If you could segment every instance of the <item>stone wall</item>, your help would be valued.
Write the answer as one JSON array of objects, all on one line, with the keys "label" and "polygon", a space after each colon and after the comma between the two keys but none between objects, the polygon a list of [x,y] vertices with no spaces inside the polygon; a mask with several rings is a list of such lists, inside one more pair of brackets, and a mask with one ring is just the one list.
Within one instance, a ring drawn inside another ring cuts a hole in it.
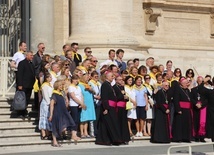
[{"label": "stone wall", "polygon": [[[213,20],[212,16],[214,5],[214,0],[206,0],[202,1],[196,0],[164,0],[160,1],[154,0],[147,1],[145,0],[143,4],[144,15],[146,20],[145,27],[149,25],[150,27],[147,28],[145,37],[153,46],[147,51],[157,59],[157,63],[165,63],[168,59],[172,59],[175,67],[179,67],[184,70],[191,68],[195,69],[199,74],[204,75],[208,73],[210,74],[214,74],[213,69],[212,59],[214,49],[213,30]],[[155,23],[148,24],[148,21],[152,18],[156,19]]]},{"label": "stone wall", "polygon": [[[214,55],[214,0],[134,0],[130,1],[124,0],[119,0],[99,1],[101,0],[87,1],[71,0],[70,3],[66,0],[54,0],[54,53],[60,54],[62,50],[62,45],[66,43],[79,42],[80,46],[79,52],[83,54],[83,48],[87,46],[92,47],[93,53],[101,61],[107,58],[107,53],[110,48],[118,49],[122,47],[125,51],[125,60],[136,57],[141,59],[141,64],[143,64],[146,57],[153,56],[156,60],[156,64],[165,64],[166,61],[170,59],[174,62],[174,67],[179,67],[184,70],[188,68],[195,68],[198,73],[202,75],[207,73],[214,74],[214,68],[212,63],[212,59]],[[70,19],[71,25],[69,26],[69,6],[70,8]],[[69,27],[72,35],[69,36]]]}]

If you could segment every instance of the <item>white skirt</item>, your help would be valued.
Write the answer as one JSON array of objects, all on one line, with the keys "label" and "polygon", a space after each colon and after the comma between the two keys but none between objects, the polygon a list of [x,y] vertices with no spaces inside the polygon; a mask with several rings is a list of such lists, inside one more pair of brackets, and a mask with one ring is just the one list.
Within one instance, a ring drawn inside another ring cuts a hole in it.
[{"label": "white skirt", "polygon": [[137,119],[136,108],[134,108],[129,110],[128,109],[127,116],[127,117],[133,119]]},{"label": "white skirt", "polygon": [[154,117],[154,112],[153,108],[150,107],[152,106],[148,106],[148,109],[146,113],[147,116],[146,119],[153,119]]}]

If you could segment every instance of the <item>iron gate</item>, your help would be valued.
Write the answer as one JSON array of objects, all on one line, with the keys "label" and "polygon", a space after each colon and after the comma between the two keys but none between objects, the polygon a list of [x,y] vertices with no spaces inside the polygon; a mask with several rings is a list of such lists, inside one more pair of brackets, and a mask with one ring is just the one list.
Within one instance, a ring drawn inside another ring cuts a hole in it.
[{"label": "iron gate", "polygon": [[25,41],[29,43],[29,34],[30,36],[29,29],[29,21],[30,17],[29,16],[29,0],[0,0],[0,56],[4,57],[11,56],[18,50],[18,43],[21,41]]},{"label": "iron gate", "polygon": [[0,93],[0,97],[5,97],[14,94],[15,90],[14,83],[15,85],[15,75],[14,73],[9,66],[9,62],[11,58],[18,49],[18,45],[20,41],[25,41],[29,46],[30,44],[30,11],[30,0],[0,0],[0,76],[1,82]]}]

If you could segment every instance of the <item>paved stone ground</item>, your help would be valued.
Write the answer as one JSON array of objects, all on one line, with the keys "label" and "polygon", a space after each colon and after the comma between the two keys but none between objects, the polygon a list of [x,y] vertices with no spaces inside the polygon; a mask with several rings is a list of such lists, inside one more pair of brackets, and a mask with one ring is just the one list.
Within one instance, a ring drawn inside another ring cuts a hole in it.
[{"label": "paved stone ground", "polygon": [[[0,154],[17,155],[71,155],[69,154],[78,155],[111,155],[165,155],[167,154],[167,150],[170,146],[175,145],[180,145],[185,144],[187,143],[183,143],[177,144],[179,143],[163,144],[151,144],[148,140],[145,140],[141,141],[136,141],[132,143],[131,141],[129,145],[117,146],[104,146],[96,145],[93,143],[82,143],[75,145],[73,143],[69,145],[67,144],[63,144],[63,147],[59,148],[53,148],[53,147],[49,145],[35,146],[24,146],[14,147],[0,148]],[[201,146],[193,147],[193,155],[214,155],[213,151],[213,147],[212,145],[209,145],[205,146]],[[188,155],[187,148],[176,148],[178,149],[173,149],[171,155]]]}]

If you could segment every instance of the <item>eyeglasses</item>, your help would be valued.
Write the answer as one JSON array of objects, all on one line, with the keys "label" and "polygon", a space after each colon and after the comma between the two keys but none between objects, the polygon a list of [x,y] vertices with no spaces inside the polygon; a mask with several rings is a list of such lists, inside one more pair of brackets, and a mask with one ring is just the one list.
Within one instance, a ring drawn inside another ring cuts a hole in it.
[{"label": "eyeglasses", "polygon": [[147,80],[148,79],[152,79],[149,77],[144,78]]},{"label": "eyeglasses", "polygon": [[168,87],[170,86],[168,85],[164,85]]},{"label": "eyeglasses", "polygon": [[92,61],[95,62],[99,62],[96,60]]},{"label": "eyeglasses", "polygon": [[87,53],[92,53],[92,51],[87,51]]}]

